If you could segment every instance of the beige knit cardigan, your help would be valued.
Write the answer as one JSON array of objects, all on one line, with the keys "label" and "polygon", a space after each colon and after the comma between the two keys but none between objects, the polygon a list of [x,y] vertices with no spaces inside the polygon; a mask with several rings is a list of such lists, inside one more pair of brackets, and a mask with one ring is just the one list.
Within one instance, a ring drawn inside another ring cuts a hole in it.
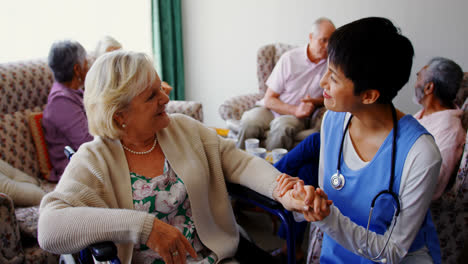
[{"label": "beige knit cardigan", "polygon": [[[44,197],[41,203],[38,230],[38,239],[42,248],[58,254],[66,254],[76,252],[90,244],[100,241],[113,241],[117,243],[119,257],[123,263],[130,263],[134,244],[146,243],[152,228],[154,216],[148,213],[134,210],[128,165],[120,141],[96,137],[93,141],[82,145],[72,158],[55,190]],[[275,179],[281,173],[263,160],[236,149],[233,143],[218,136],[215,131],[206,127],[197,121],[184,115],[175,114],[170,116],[171,121],[168,127],[157,133],[159,143],[167,159],[176,173],[184,181],[190,201],[196,230],[203,244],[215,253],[220,260],[234,256],[239,240],[239,235],[224,180],[244,185],[271,198],[276,184]]]}]

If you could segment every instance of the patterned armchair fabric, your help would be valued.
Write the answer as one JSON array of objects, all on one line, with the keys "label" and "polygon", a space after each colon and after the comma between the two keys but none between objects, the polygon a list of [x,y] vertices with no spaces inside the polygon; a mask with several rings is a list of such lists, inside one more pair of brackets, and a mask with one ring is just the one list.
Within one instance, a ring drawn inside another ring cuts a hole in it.
[{"label": "patterned armchair fabric", "polygon": [[19,227],[18,227],[14,211],[14,207],[13,202],[6,194],[0,193],[0,258],[0,263],[23,263],[24,259],[24,254],[23,249],[21,244]]},{"label": "patterned armchair fabric", "polygon": [[[468,144],[465,143],[465,147],[460,166],[454,186],[440,198],[431,204],[431,210],[433,219],[438,232],[442,255],[442,263],[460,263],[459,259],[464,249],[464,245],[468,238],[468,181],[467,177],[468,171]],[[467,134],[466,142],[468,142],[468,136]]]},{"label": "patterned armchair fabric", "polygon": [[53,75],[44,58],[36,60],[0,64],[0,114],[7,114],[27,109],[31,109],[37,106],[46,105],[49,92],[54,80]]},{"label": "patterned armchair fabric", "polygon": [[177,101],[173,100],[175,101],[170,101],[166,107],[166,111],[170,114],[175,113],[179,113],[187,115],[201,122],[203,122],[203,112],[202,105],[200,102],[188,101]]},{"label": "patterned armchair fabric", "polygon": [[[437,200],[432,202],[431,207],[432,216],[439,236],[442,256],[442,263],[462,263],[461,258],[462,252],[467,251],[468,231],[468,143],[468,133],[465,142],[464,151],[461,158],[459,168],[457,172],[455,182],[450,190],[446,192]],[[468,100],[467,96],[468,86],[468,73],[465,73],[465,86],[461,88],[466,91],[462,94],[466,100],[460,97],[460,102],[464,102],[462,108],[464,111],[464,117],[468,116]],[[468,124],[464,123],[465,129]]]},{"label": "patterned armchair fabric", "polygon": [[458,92],[454,103],[460,107],[463,105],[466,99],[467,97],[468,99],[468,72],[465,72],[464,75],[460,90]]},{"label": "patterned armchair fabric", "polygon": [[22,110],[7,114],[0,114],[0,158],[16,168],[24,172],[29,175],[36,177],[39,176],[39,164],[37,160],[37,155],[28,123],[28,114],[32,111],[43,111],[44,105],[28,109]]},{"label": "patterned armchair fabric", "polygon": [[464,112],[461,118],[462,120],[462,125],[464,129],[468,129],[468,101],[468,72],[464,72],[464,78],[460,89],[455,100],[455,104],[465,111]]},{"label": "patterned armchair fabric", "polygon": [[[0,64],[0,158],[16,168],[31,176],[38,178],[40,182],[40,187],[48,193],[55,188],[55,183],[51,183],[39,178],[40,171],[36,150],[28,124],[28,113],[43,111],[49,92],[54,80],[53,75],[44,58],[30,61],[24,61]],[[14,208],[10,198],[0,193],[0,263],[58,263],[58,257],[42,250],[37,243],[37,229],[38,207]],[[171,101],[166,108],[167,113],[182,113],[203,122],[203,113],[201,103],[188,101]]]},{"label": "patterned armchair fabric", "polygon": [[[34,111],[42,111],[47,101],[48,94],[53,83],[53,75],[44,58],[30,61],[24,61],[0,64],[0,158],[16,168],[34,177],[39,177],[39,164],[37,160],[37,155],[28,124],[28,114]],[[2,246],[1,258],[5,258],[11,254],[18,254],[22,259],[19,263],[58,263],[58,256],[44,251],[36,243],[38,207],[22,208],[14,208],[11,203],[11,215],[0,214],[0,236],[4,243],[12,241],[13,236],[19,243],[19,249],[15,251],[10,248]],[[55,184],[40,180],[41,188],[47,191],[53,190]],[[6,231],[18,229],[15,235]],[[6,212],[5,201],[0,210]],[[1,199],[12,201],[9,197],[5,195]]]},{"label": "patterned armchair fabric", "polygon": [[243,113],[255,106],[255,102],[263,98],[267,88],[265,83],[270,75],[275,65],[283,53],[295,47],[291,45],[279,43],[266,45],[258,49],[257,58],[257,73],[259,92],[245,95],[236,96],[225,101],[219,108],[219,113],[223,120],[240,120]]},{"label": "patterned armchair fabric", "polygon": [[[0,193],[0,263],[10,264],[31,263],[58,263],[59,259],[59,256],[42,250],[36,242],[36,237],[29,237],[28,234],[23,234],[20,225],[18,225],[19,221],[17,221],[18,209],[15,210],[12,200],[7,195]],[[34,235],[36,236],[37,228],[35,226]],[[37,207],[33,207],[36,212],[37,216]],[[37,217],[35,217],[36,225],[37,227]]]}]

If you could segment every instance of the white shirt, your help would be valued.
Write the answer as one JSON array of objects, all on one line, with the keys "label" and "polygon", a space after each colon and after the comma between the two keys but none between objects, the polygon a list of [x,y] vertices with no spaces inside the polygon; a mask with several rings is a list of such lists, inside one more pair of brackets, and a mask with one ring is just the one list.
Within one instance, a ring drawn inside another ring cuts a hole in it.
[{"label": "white shirt", "polygon": [[451,176],[456,169],[463,151],[464,143],[465,145],[466,130],[462,128],[461,118],[463,111],[459,109],[453,109],[449,110],[439,111],[423,117],[424,110],[417,112],[414,116],[434,137],[436,143],[441,153],[442,159],[442,163],[440,171],[436,190],[433,197],[433,201],[437,199],[443,194]]},{"label": "white shirt", "polygon": [[[308,45],[296,48],[295,48],[282,55],[273,70],[266,83],[269,89],[278,94],[280,94],[278,99],[287,104],[294,105],[299,105],[302,99],[308,95],[312,98],[323,97],[323,88],[320,87],[319,83],[326,70],[327,64],[326,60],[324,59],[316,63],[311,62],[307,55]],[[264,99],[257,102],[257,105],[264,105]],[[280,115],[272,110],[276,118]]]}]

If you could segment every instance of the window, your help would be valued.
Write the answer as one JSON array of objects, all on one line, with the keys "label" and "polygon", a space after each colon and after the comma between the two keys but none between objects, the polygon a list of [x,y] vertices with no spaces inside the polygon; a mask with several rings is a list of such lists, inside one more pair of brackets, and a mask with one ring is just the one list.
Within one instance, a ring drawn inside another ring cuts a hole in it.
[{"label": "window", "polygon": [[122,43],[124,49],[143,52],[152,55],[151,26],[151,1],[107,0],[83,0],[79,1],[73,0],[16,0],[14,1],[2,1],[0,8],[0,63],[19,60],[27,60],[35,58],[46,57],[52,43],[57,40],[70,39],[78,41],[89,51],[93,51],[99,39],[105,35],[110,35]]}]

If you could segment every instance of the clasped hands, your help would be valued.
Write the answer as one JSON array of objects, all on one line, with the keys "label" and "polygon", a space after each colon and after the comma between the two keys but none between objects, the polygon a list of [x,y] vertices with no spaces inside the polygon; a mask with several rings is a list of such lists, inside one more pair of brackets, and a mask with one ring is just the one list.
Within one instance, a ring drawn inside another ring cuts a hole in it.
[{"label": "clasped hands", "polygon": [[313,102],[313,98],[311,98],[308,94],[305,98],[301,99],[301,103],[297,106],[294,115],[298,118],[302,118],[307,117],[311,115],[315,109],[315,106]]},{"label": "clasped hands", "polygon": [[319,188],[315,189],[313,186],[305,185],[303,181],[296,177],[292,177],[286,174],[282,174],[275,180],[279,183],[276,189],[280,201],[287,210],[299,212],[303,214],[305,219],[310,222],[322,220],[330,214],[330,207],[332,202],[323,190]]}]

